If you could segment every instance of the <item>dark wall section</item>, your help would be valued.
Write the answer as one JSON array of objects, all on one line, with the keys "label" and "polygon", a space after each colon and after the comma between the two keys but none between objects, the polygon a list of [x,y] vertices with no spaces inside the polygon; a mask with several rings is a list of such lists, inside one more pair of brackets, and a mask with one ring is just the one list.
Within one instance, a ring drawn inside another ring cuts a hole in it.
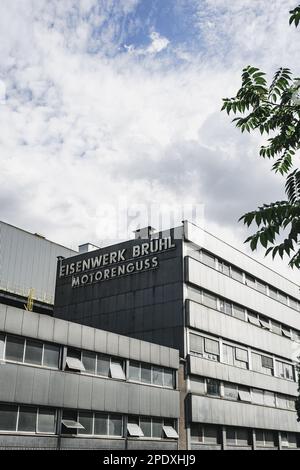
[{"label": "dark wall section", "polygon": [[[126,335],[163,345],[183,350],[183,278],[182,255],[182,240],[171,240],[175,247],[158,253],[153,253],[136,258],[140,261],[158,256],[158,266],[154,268],[105,280],[98,281],[78,287],[72,287],[72,275],[57,277],[54,316],[67,320]],[[97,256],[126,248],[126,259],[125,264],[130,261],[133,246],[147,242],[147,240],[131,240],[126,242],[63,260],[63,265]],[[125,263],[123,262],[104,267],[99,270]],[[87,274],[94,273],[98,270],[84,272]]]}]

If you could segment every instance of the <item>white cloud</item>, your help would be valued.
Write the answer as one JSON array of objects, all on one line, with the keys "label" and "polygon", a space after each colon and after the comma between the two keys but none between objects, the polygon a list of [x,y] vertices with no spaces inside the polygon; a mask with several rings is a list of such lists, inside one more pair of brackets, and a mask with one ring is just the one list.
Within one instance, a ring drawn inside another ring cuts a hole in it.
[{"label": "white cloud", "polygon": [[[290,31],[283,15],[290,7],[280,0],[273,2],[277,8],[263,13],[262,1],[242,3],[246,8],[237,7],[240,2],[207,1],[204,5],[208,20],[198,12],[195,18],[199,29],[199,38],[205,38],[208,49],[194,54],[152,29],[149,46],[132,48],[130,53],[117,53],[126,40],[125,19],[139,3],[134,0],[121,1],[71,0],[29,0],[25,3],[17,0],[3,0],[0,4],[0,77],[5,85],[7,100],[0,107],[0,149],[1,153],[0,196],[1,219],[36,232],[41,232],[50,238],[74,247],[87,240],[98,244],[114,219],[114,214],[103,216],[102,209],[105,204],[120,203],[126,198],[129,203],[172,203],[180,205],[184,200],[204,204],[207,226],[237,243],[247,236],[245,229],[236,223],[238,216],[261,203],[283,197],[281,178],[270,173],[270,162],[261,161],[257,156],[261,139],[257,136],[241,136],[220,111],[222,97],[232,95],[239,85],[241,67],[256,59],[270,71],[278,65],[295,64],[299,47],[294,30]],[[173,66],[179,56],[181,63]],[[279,31],[282,31],[282,46]]]}]

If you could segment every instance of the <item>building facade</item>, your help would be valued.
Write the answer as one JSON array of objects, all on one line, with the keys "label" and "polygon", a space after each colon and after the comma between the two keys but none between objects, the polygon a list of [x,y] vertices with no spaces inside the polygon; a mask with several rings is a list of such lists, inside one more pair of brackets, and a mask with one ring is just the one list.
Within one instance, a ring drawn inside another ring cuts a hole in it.
[{"label": "building facade", "polygon": [[85,253],[60,261],[58,265],[54,314],[58,318],[178,349],[180,353],[180,365],[178,379],[181,400],[179,430],[179,447],[193,449],[299,449],[300,425],[297,420],[294,404],[297,393],[297,360],[300,350],[300,299],[298,286],[210,234],[188,222],[184,222],[183,226],[161,233],[138,233],[136,239],[89,253]]},{"label": "building facade", "polygon": [[77,253],[52,242],[37,234],[32,234],[1,222],[0,227],[0,449],[145,449],[176,450],[178,446],[178,423],[180,408],[178,385],[179,354],[177,350],[52,317],[57,263],[57,258],[67,258]]}]

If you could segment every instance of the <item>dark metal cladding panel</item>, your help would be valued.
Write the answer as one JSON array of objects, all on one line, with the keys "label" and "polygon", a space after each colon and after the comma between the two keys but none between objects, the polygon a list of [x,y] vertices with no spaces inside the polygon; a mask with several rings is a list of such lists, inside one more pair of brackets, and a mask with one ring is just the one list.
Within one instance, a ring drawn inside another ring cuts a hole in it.
[{"label": "dark metal cladding panel", "polygon": [[[148,259],[156,255],[159,263],[157,268],[100,281],[78,287],[72,287],[72,275],[59,277],[59,271],[57,277],[54,316],[74,322],[80,323],[113,332],[178,349],[183,353],[183,281],[182,240],[172,240],[176,247],[157,253],[149,254]],[[145,243],[145,240],[132,240],[112,246],[86,253],[64,260],[64,265],[81,261],[118,250],[126,249],[126,263],[130,260],[133,246]],[[111,344],[112,349],[118,346]],[[76,273],[80,276],[85,273]],[[144,258],[135,258],[139,260]]]}]

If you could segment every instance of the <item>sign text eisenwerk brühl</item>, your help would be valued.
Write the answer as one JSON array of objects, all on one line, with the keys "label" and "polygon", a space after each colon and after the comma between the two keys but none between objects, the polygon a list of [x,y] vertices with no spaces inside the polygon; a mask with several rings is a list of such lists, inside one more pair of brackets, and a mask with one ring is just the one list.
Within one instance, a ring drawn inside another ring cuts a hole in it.
[{"label": "sign text eisenwerk br\u00fchl", "polygon": [[153,239],[146,242],[134,245],[129,249],[125,248],[91,257],[75,262],[67,263],[61,262],[59,269],[59,277],[62,278],[68,276],[72,276],[71,281],[72,288],[79,287],[112,279],[122,276],[157,268],[159,267],[159,259],[157,254],[177,247],[169,236],[164,238]]}]

